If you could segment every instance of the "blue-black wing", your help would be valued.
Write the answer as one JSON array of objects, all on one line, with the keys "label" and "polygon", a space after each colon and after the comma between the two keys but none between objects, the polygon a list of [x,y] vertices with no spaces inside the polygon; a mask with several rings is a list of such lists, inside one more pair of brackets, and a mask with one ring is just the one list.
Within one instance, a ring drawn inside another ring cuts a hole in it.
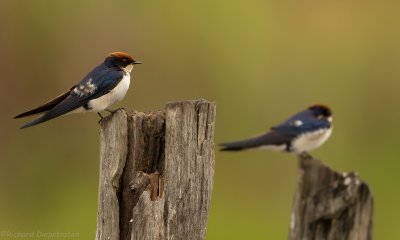
[{"label": "blue-black wing", "polygon": [[294,138],[306,132],[310,132],[325,128],[330,128],[331,123],[325,119],[317,119],[311,111],[308,109],[294,115],[290,118],[281,124],[271,128],[272,131],[276,131],[282,135],[292,138]]},{"label": "blue-black wing", "polygon": [[67,113],[87,104],[90,100],[98,98],[108,93],[122,80],[123,76],[123,72],[111,69],[97,70],[97,72],[95,68],[92,72],[87,75],[75,88],[72,88],[68,96],[62,101],[47,112],[38,118],[22,126],[21,129],[33,126],[40,123],[47,121]]}]

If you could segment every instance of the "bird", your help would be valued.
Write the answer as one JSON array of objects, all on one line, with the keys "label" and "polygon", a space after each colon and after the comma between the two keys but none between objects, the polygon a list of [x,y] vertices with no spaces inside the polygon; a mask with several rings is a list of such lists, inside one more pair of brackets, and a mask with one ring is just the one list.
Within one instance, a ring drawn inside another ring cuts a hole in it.
[{"label": "bird", "polygon": [[40,114],[43,114],[32,121],[27,123],[20,128],[22,129],[27,128],[50,120],[65,114],[87,112],[97,112],[102,119],[101,111],[115,112],[109,108],[123,99],[127,92],[130,84],[130,74],[135,64],[141,64],[141,62],[134,60],[129,54],[122,52],[113,52],[106,57],[104,61],[92,70],[78,83],[60,95],[38,107],[15,116],[14,119]]},{"label": "bird", "polygon": [[317,104],[311,106],[304,110],[295,114],[282,123],[273,127],[267,132],[261,135],[243,140],[225,143],[220,144],[221,151],[237,151],[258,148],[277,151],[294,153],[299,155],[306,154],[315,149],[320,147],[331,135],[333,127],[332,122],[332,111],[327,105]]}]

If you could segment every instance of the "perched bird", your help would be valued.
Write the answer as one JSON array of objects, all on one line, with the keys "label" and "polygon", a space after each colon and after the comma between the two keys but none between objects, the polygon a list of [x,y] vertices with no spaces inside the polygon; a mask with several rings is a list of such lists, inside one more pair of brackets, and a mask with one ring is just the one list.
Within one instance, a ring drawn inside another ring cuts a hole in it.
[{"label": "perched bird", "polygon": [[140,64],[141,62],[135,61],[132,57],[125,53],[121,52],[113,52],[103,62],[97,66],[90,72],[76,85],[64,93],[49,101],[43,105],[29,111],[19,114],[13,118],[19,118],[39,114],[43,115],[22,126],[21,129],[33,126],[39,124],[68,113],[91,112],[97,112],[102,117],[99,112],[104,110],[113,112],[110,108],[112,105],[122,100],[127,92],[130,84],[130,74],[134,64]]},{"label": "perched bird", "polygon": [[293,152],[298,154],[307,153],[319,147],[330,137],[332,130],[332,112],[327,106],[321,105],[314,105],[294,115],[281,124],[276,126],[272,127],[270,131],[262,135],[252,138],[239,141],[220,144],[222,151],[235,151],[253,148],[262,148],[280,151]]}]

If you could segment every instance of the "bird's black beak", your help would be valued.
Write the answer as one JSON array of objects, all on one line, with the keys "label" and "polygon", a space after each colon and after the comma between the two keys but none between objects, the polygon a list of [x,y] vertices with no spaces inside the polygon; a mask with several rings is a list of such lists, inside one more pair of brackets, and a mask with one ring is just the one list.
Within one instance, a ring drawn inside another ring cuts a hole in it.
[{"label": "bird's black beak", "polygon": [[141,64],[143,63],[139,61],[135,61],[131,64]]}]

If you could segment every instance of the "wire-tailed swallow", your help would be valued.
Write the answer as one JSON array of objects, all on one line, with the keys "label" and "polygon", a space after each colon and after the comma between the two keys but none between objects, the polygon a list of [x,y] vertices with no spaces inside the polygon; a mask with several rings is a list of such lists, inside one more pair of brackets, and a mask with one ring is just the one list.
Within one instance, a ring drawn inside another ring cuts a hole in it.
[{"label": "wire-tailed swallow", "polygon": [[39,114],[43,115],[22,126],[21,129],[33,126],[68,113],[91,112],[97,112],[101,116],[99,112],[104,110],[112,112],[109,107],[123,99],[130,85],[130,74],[134,64],[140,64],[141,62],[135,61],[132,57],[125,53],[121,52],[113,52],[103,62],[97,66],[90,72],[76,85],[64,93],[49,101],[43,105],[29,111],[19,114],[13,118],[19,118]]},{"label": "wire-tailed swallow", "polygon": [[281,124],[271,128],[270,131],[262,135],[252,138],[239,141],[221,144],[221,150],[226,151],[235,151],[253,148],[262,148],[279,151],[294,152],[299,154],[311,151],[319,147],[330,137],[332,130],[332,112],[327,106],[321,105],[315,105],[294,115]]}]

